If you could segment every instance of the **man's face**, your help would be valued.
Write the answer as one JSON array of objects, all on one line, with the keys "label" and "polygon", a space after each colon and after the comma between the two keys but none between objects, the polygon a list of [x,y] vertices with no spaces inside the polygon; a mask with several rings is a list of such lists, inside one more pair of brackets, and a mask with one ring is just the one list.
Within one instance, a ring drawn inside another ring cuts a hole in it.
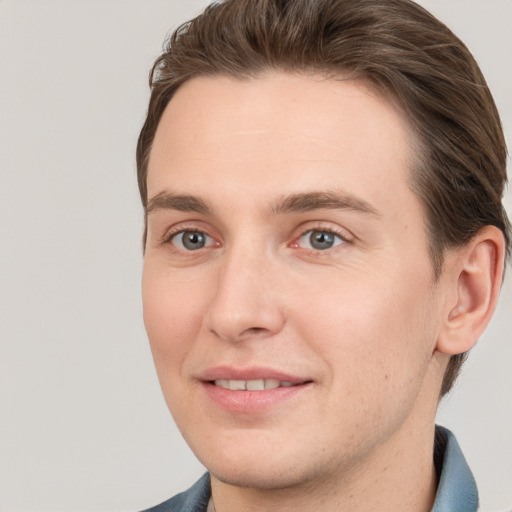
[{"label": "man's face", "polygon": [[280,73],[247,81],[214,76],[193,79],[180,88],[162,116],[150,157],[148,179],[149,200],[148,230],[143,279],[144,318],[160,382],[168,405],[187,442],[214,477],[233,484],[272,488],[324,478],[393,457],[411,438],[432,427],[441,371],[433,362],[440,321],[442,281],[434,285],[422,210],[419,201],[407,186],[412,159],[410,130],[402,115],[387,101],[362,83]]}]

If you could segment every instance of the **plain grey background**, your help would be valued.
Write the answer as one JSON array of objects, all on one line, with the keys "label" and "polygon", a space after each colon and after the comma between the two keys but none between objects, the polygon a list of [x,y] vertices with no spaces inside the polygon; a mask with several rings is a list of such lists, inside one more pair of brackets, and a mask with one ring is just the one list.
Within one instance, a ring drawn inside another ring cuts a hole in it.
[{"label": "plain grey background", "polygon": [[[0,0],[0,512],[65,512],[134,511],[155,504],[188,487],[203,471],[178,434],[161,396],[141,318],[140,290],[142,213],[135,178],[134,149],[148,100],[147,75],[168,30],[200,11],[206,0]],[[456,390],[441,407],[438,421],[455,431],[479,483],[483,511],[501,510],[512,506],[512,280],[507,277],[496,317],[471,356]],[[510,145],[512,125],[512,6],[511,0],[425,0],[420,2],[448,24],[470,47],[484,71],[501,112]],[[510,193],[506,201],[510,213]]]}]

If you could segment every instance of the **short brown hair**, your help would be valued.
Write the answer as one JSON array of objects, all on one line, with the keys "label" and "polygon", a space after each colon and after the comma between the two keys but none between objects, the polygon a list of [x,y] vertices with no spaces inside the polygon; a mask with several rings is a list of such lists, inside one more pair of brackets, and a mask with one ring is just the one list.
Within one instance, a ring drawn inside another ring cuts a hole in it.
[{"label": "short brown hair", "polygon": [[[484,226],[493,225],[501,229],[510,247],[510,225],[501,201],[506,181],[506,146],[498,112],[482,73],[468,49],[447,27],[417,4],[409,0],[228,0],[208,6],[201,15],[179,27],[167,41],[163,54],[156,60],[150,75],[151,96],[146,120],[139,137],[137,148],[138,181],[143,207],[147,206],[147,167],[152,144],[162,114],[176,91],[185,82],[199,75],[225,75],[241,78],[255,77],[268,70],[321,72],[327,76],[345,76],[370,82],[392,97],[408,115],[419,142],[415,168],[411,173],[411,188],[419,197],[424,207],[434,276],[440,276],[445,249],[464,245]],[[443,381],[441,395],[450,391],[467,354],[452,355]]]}]

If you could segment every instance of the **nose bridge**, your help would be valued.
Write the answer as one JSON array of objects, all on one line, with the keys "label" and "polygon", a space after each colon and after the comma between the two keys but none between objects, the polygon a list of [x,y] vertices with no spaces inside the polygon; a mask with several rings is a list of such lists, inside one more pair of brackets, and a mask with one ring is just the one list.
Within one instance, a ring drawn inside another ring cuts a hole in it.
[{"label": "nose bridge", "polygon": [[229,341],[239,341],[248,337],[268,337],[278,332],[282,327],[284,320],[278,301],[278,295],[273,285],[272,275],[277,270],[270,254],[266,251],[264,242],[256,243],[254,241],[240,240],[232,243],[218,262],[219,266],[216,291],[213,297],[206,320],[208,329],[222,339]]}]

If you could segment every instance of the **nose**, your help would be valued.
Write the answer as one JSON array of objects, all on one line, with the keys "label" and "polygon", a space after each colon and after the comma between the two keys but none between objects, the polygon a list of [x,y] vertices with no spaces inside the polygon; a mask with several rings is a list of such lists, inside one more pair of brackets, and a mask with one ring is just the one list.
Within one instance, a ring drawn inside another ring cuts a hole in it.
[{"label": "nose", "polygon": [[263,250],[256,251],[249,248],[241,249],[234,248],[223,256],[219,264],[216,290],[205,318],[206,328],[217,337],[228,342],[240,342],[250,339],[262,339],[272,337],[282,330],[285,320],[280,302],[277,270]]}]

